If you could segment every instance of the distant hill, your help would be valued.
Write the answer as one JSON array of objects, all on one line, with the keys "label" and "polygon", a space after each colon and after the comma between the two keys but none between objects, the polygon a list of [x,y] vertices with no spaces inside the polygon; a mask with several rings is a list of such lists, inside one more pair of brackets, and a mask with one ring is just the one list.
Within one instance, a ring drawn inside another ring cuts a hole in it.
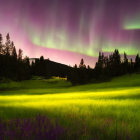
[{"label": "distant hill", "polygon": [[48,76],[55,76],[66,77],[70,72],[72,68],[73,67],[71,67],[67,65],[52,61],[48,59],[44,59],[42,63],[40,63],[39,58],[30,58],[29,61],[31,66],[34,67],[33,65],[35,64],[34,73],[35,71],[36,75],[39,69],[40,66],[42,70],[45,74],[46,72]]}]

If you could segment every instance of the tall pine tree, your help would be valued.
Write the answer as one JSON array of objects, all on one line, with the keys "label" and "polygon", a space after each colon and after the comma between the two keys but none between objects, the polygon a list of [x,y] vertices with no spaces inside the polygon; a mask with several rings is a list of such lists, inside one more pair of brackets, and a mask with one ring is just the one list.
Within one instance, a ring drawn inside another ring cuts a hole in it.
[{"label": "tall pine tree", "polygon": [[8,56],[10,56],[11,50],[11,44],[9,32],[6,36],[5,51],[5,54]]},{"label": "tall pine tree", "polygon": [[0,34],[0,55],[3,54],[3,43],[2,45],[3,41],[2,34]]}]

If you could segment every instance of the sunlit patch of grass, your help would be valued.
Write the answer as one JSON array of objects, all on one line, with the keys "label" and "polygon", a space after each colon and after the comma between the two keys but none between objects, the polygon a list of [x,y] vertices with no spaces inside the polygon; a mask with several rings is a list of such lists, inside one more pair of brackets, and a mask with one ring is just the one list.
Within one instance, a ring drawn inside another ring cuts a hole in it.
[{"label": "sunlit patch of grass", "polygon": [[[33,117],[39,114],[47,115],[50,119],[58,119],[61,124],[70,129],[70,135],[77,133],[77,135],[80,135],[79,139],[86,139],[90,138],[103,139],[115,139],[117,134],[118,139],[139,139],[140,137],[138,130],[140,130],[140,120],[139,122],[140,114],[140,75],[134,75],[128,76],[120,77],[109,82],[95,84],[91,84],[79,86],[72,87],[68,81],[58,79],[44,80],[38,80],[24,81],[15,85],[20,89],[15,89],[11,90],[12,86],[9,90],[4,90],[0,91],[0,117],[4,119],[8,119],[17,117],[21,118],[28,117]],[[23,87],[27,87],[24,90]],[[11,94],[14,93],[14,95]]]}]

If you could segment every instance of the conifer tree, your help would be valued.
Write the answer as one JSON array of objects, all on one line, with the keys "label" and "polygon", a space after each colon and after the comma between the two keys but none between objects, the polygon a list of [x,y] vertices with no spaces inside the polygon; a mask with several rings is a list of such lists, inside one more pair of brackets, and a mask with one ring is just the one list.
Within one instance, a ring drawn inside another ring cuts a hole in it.
[{"label": "conifer tree", "polygon": [[2,34],[0,34],[0,54],[3,54],[3,46],[2,42],[3,42]]},{"label": "conifer tree", "polygon": [[23,53],[24,52],[20,49],[19,48],[18,55],[18,60],[22,61]]},{"label": "conifer tree", "polygon": [[86,64],[85,66],[84,61],[82,57],[80,64],[79,63],[79,68],[86,68]]},{"label": "conifer tree", "polygon": [[140,68],[140,59],[139,54],[137,54],[135,60],[135,71],[138,71]]},{"label": "conifer tree", "polygon": [[128,60],[127,55],[128,54],[124,53],[124,63],[127,64],[128,64]]},{"label": "conifer tree", "polygon": [[12,52],[12,56],[16,59],[17,59],[17,54],[15,46],[14,47]]},{"label": "conifer tree", "polygon": [[5,54],[8,56],[10,56],[11,50],[10,51],[11,47],[11,44],[9,32],[6,36],[5,51]]},{"label": "conifer tree", "polygon": [[77,64],[76,65],[75,63],[74,68],[77,68]]}]

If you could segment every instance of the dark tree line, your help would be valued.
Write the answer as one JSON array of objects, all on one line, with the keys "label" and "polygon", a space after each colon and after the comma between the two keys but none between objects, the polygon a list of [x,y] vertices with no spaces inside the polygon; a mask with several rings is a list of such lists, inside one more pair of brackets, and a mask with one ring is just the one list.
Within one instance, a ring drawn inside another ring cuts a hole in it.
[{"label": "dark tree line", "polygon": [[23,53],[21,49],[17,50],[19,51],[17,52],[13,41],[10,40],[10,37],[9,32],[6,36],[6,40],[4,44],[3,42],[3,38],[1,34],[0,35],[0,80],[4,78],[5,78],[13,80],[22,80],[29,79],[30,77],[30,71],[29,58],[27,57],[23,58]]},{"label": "dark tree line", "polygon": [[84,65],[84,61],[82,58],[80,63],[79,66],[79,67],[76,65],[72,68],[68,76],[68,80],[72,82],[71,83],[74,85],[79,84],[84,84],[91,81],[91,80],[94,76],[94,70],[89,67],[90,66],[86,67],[85,63]]},{"label": "dark tree line", "polygon": [[20,48],[17,53],[17,51],[13,41],[10,40],[10,36],[8,33],[6,36],[6,41],[7,42],[3,43],[3,38],[1,34],[0,35],[0,80],[5,79],[3,78],[19,81],[23,80],[27,80],[29,79],[33,76],[42,76],[46,78],[49,78],[53,76],[66,77],[67,77],[68,73],[70,73],[70,72],[72,68],[66,65],[58,63],[51,61],[48,59],[44,59],[44,57],[42,55],[38,60],[37,58],[34,60],[36,61],[31,64],[30,65],[30,60],[28,57],[24,57],[23,59],[23,52]]},{"label": "dark tree line", "polygon": [[[101,78],[105,76],[106,75],[108,77],[113,77],[123,75],[128,73],[139,72],[140,72],[140,58],[138,54],[136,55],[135,62],[132,61],[132,57],[130,60],[127,58],[127,54],[125,52],[123,57],[121,57],[121,54],[120,56],[119,52],[117,49],[113,52],[114,53],[108,56],[104,56],[104,54],[103,53],[99,53],[99,56],[97,64],[96,62],[95,71],[98,79],[101,75]],[[99,72],[100,70],[100,74]]]},{"label": "dark tree line", "polygon": [[111,78],[129,73],[140,72],[140,58],[139,54],[136,55],[135,62],[132,61],[132,59],[129,60],[126,53],[124,53],[123,60],[117,49],[114,52],[108,56],[104,56],[104,53],[99,52],[99,57],[94,69],[91,69],[90,66],[86,66],[83,59],[82,58],[78,67],[75,63],[75,65],[76,66],[72,67],[52,61],[48,59],[44,59],[42,55],[39,59],[35,58],[31,65],[30,60],[27,56],[23,58],[23,51],[20,49],[17,51],[13,41],[10,40],[10,36],[8,33],[6,36],[6,40],[4,44],[3,42],[3,38],[1,34],[0,35],[0,80],[4,78],[21,81],[19,80],[25,80],[29,79],[33,76],[42,76],[46,78],[49,78],[53,76],[63,77],[67,77],[67,81],[68,80],[74,85],[79,84],[83,84],[87,83],[92,82],[102,81],[111,79]]},{"label": "dark tree line", "polygon": [[83,58],[81,61],[79,66],[78,68],[76,64],[71,72],[71,74],[69,80],[74,84],[84,84],[86,83],[95,81],[95,82],[99,81],[103,81],[111,79],[113,77],[120,76],[129,73],[140,72],[140,58],[139,54],[136,55],[135,62],[132,61],[132,58],[129,60],[126,53],[124,53],[123,60],[118,50],[116,49],[113,53],[108,56],[104,56],[104,53],[99,52],[99,55],[98,60],[96,64],[94,69],[91,69],[88,65],[88,67],[85,66]]}]

